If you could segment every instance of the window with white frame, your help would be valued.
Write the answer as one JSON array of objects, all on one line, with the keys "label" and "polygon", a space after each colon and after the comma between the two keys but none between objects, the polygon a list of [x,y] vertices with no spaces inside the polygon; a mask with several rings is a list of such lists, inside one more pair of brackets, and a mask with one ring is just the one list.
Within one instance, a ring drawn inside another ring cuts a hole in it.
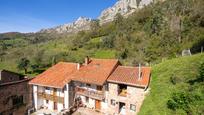
[{"label": "window with white frame", "polygon": [[116,103],[114,99],[111,99],[111,105],[115,106]]},{"label": "window with white frame", "polygon": [[89,103],[89,97],[85,97],[86,101],[86,103]]},{"label": "window with white frame", "polygon": [[130,104],[130,110],[135,111],[136,111],[136,105],[132,104]]}]

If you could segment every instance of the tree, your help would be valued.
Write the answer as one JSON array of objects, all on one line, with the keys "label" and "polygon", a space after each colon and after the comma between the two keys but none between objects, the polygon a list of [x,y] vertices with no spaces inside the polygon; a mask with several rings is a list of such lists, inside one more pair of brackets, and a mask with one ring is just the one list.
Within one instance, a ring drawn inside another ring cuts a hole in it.
[{"label": "tree", "polygon": [[199,80],[203,82],[204,80],[204,62],[203,62],[200,67],[199,74]]},{"label": "tree", "polygon": [[124,30],[124,20],[123,16],[119,13],[118,12],[115,16],[114,23],[117,30],[120,31]]},{"label": "tree", "polygon": [[42,61],[45,51],[46,50],[41,49],[43,50],[38,51],[38,49],[35,54],[33,59],[35,64],[39,66],[42,65]]},{"label": "tree", "polygon": [[92,20],[90,25],[91,33],[92,37],[98,36],[99,31],[100,29],[100,25],[99,20]]},{"label": "tree", "polygon": [[30,61],[26,58],[21,58],[18,64],[18,69],[24,69],[25,75],[27,72],[27,70],[30,64]]}]

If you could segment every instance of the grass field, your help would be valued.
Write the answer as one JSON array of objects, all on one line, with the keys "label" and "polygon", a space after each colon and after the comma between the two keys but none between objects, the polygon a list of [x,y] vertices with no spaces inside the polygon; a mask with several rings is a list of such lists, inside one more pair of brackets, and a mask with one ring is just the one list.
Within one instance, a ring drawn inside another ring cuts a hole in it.
[{"label": "grass field", "polygon": [[[195,79],[198,74],[198,69],[200,65],[200,63],[204,61],[204,54],[200,54],[196,55],[187,57],[183,57],[165,61],[159,64],[152,67],[152,77],[150,87],[151,88],[150,92],[147,96],[143,104],[140,112],[139,115],[171,115],[175,114],[179,115],[182,114],[186,114],[185,112],[181,110],[177,111],[172,111],[167,108],[167,102],[170,98],[173,92],[181,91],[185,91],[188,87],[190,87],[188,83],[187,82],[192,79]],[[170,77],[172,77],[173,76],[177,76],[180,80],[180,82],[175,85],[173,85],[170,81]]]}]

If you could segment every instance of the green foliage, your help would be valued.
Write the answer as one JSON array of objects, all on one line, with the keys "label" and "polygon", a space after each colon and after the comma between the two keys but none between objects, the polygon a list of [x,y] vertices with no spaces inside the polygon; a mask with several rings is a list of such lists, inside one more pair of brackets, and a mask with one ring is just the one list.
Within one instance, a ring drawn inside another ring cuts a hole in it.
[{"label": "green foliage", "polygon": [[170,76],[170,82],[175,85],[178,83],[180,83],[182,81],[180,77],[176,76],[172,76],[171,78]]},{"label": "green foliage", "polygon": [[190,93],[181,92],[177,93],[173,93],[172,98],[171,100],[168,100],[167,104],[168,108],[174,110],[178,109],[182,109],[186,111],[188,114],[190,111],[190,104],[191,104],[195,101],[200,101],[201,99],[202,98],[198,95],[192,94]]},{"label": "green foliage", "polygon": [[30,64],[30,61],[26,58],[21,58],[19,62],[18,63],[18,68],[20,69],[24,69],[25,75],[27,72],[27,70]]},{"label": "green foliage", "polygon": [[[198,75],[199,75],[199,70],[200,64],[204,58],[204,54],[200,54],[196,55],[187,57],[182,57],[174,59],[166,60],[159,64],[153,66],[152,69],[152,73],[150,87],[151,88],[149,93],[146,97],[139,113],[139,115],[146,115],[150,113],[154,115],[172,115],[176,114],[180,115],[180,114],[184,115],[188,114],[197,115],[202,115],[204,106],[204,96],[203,89],[204,87],[203,82],[196,82],[193,84],[189,83],[190,80],[196,80]],[[171,77],[175,77],[179,78],[179,82],[178,80],[174,85],[171,80],[171,78]]]},{"label": "green foliage", "polygon": [[105,48],[113,48],[114,46],[114,36],[112,35],[111,35],[104,37],[102,40],[102,46]]},{"label": "green foliage", "polygon": [[[166,0],[166,1],[148,5],[142,9],[136,11],[126,18],[119,14],[115,15],[115,21],[100,25],[98,20],[92,20],[90,30],[80,32],[73,34],[69,34],[65,33],[61,34],[54,33],[31,33],[27,34],[13,33],[0,34],[0,69],[9,69],[17,71],[16,64],[15,62],[27,55],[34,70],[37,69],[46,68],[60,61],[73,61],[75,62],[83,60],[86,55],[104,58],[120,58],[123,64],[130,65],[134,65],[139,63],[148,64],[155,64],[160,62],[165,59],[171,59],[180,56],[183,49],[191,49],[193,54],[200,52],[202,46],[203,48],[204,34],[203,18],[204,0]],[[102,51],[110,51],[112,49],[114,53],[105,53]],[[97,52],[101,51],[101,55]],[[54,62],[53,61],[53,57],[55,57]],[[140,3],[140,0],[136,1]],[[13,66],[8,66],[10,64]]]},{"label": "green foliage", "polygon": [[198,77],[200,81],[201,79],[201,82],[204,82],[204,61],[200,66],[199,70],[200,68],[199,73],[199,77]]}]

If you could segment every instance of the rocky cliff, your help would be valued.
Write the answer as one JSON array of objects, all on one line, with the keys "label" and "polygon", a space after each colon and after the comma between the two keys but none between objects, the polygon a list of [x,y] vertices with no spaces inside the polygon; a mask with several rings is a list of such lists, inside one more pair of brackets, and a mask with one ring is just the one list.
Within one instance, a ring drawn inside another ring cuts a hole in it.
[{"label": "rocky cliff", "polygon": [[101,24],[115,20],[114,19],[115,15],[119,13],[124,16],[127,16],[132,13],[137,9],[142,8],[147,5],[151,3],[152,2],[154,1],[152,0],[120,0],[115,3],[117,4],[115,4],[111,7],[108,8],[103,11],[102,12],[100,16],[97,18],[99,19]]},{"label": "rocky cliff", "polygon": [[[114,20],[116,14],[120,13],[121,15],[126,16],[127,16],[132,13],[137,9],[143,8],[145,6],[154,1],[152,0],[118,0],[113,6],[108,8],[104,10],[98,18],[101,24],[103,24]],[[90,25],[92,20],[89,18],[83,17],[79,17],[75,22],[62,25],[53,28],[43,29],[39,32],[42,33],[75,33],[84,30],[88,30],[90,29]]]},{"label": "rocky cliff", "polygon": [[89,18],[83,17],[79,17],[77,20],[72,23],[70,23],[58,26],[53,28],[43,29],[39,32],[41,33],[74,33],[84,30],[89,30],[90,28],[90,24],[92,20]]}]

